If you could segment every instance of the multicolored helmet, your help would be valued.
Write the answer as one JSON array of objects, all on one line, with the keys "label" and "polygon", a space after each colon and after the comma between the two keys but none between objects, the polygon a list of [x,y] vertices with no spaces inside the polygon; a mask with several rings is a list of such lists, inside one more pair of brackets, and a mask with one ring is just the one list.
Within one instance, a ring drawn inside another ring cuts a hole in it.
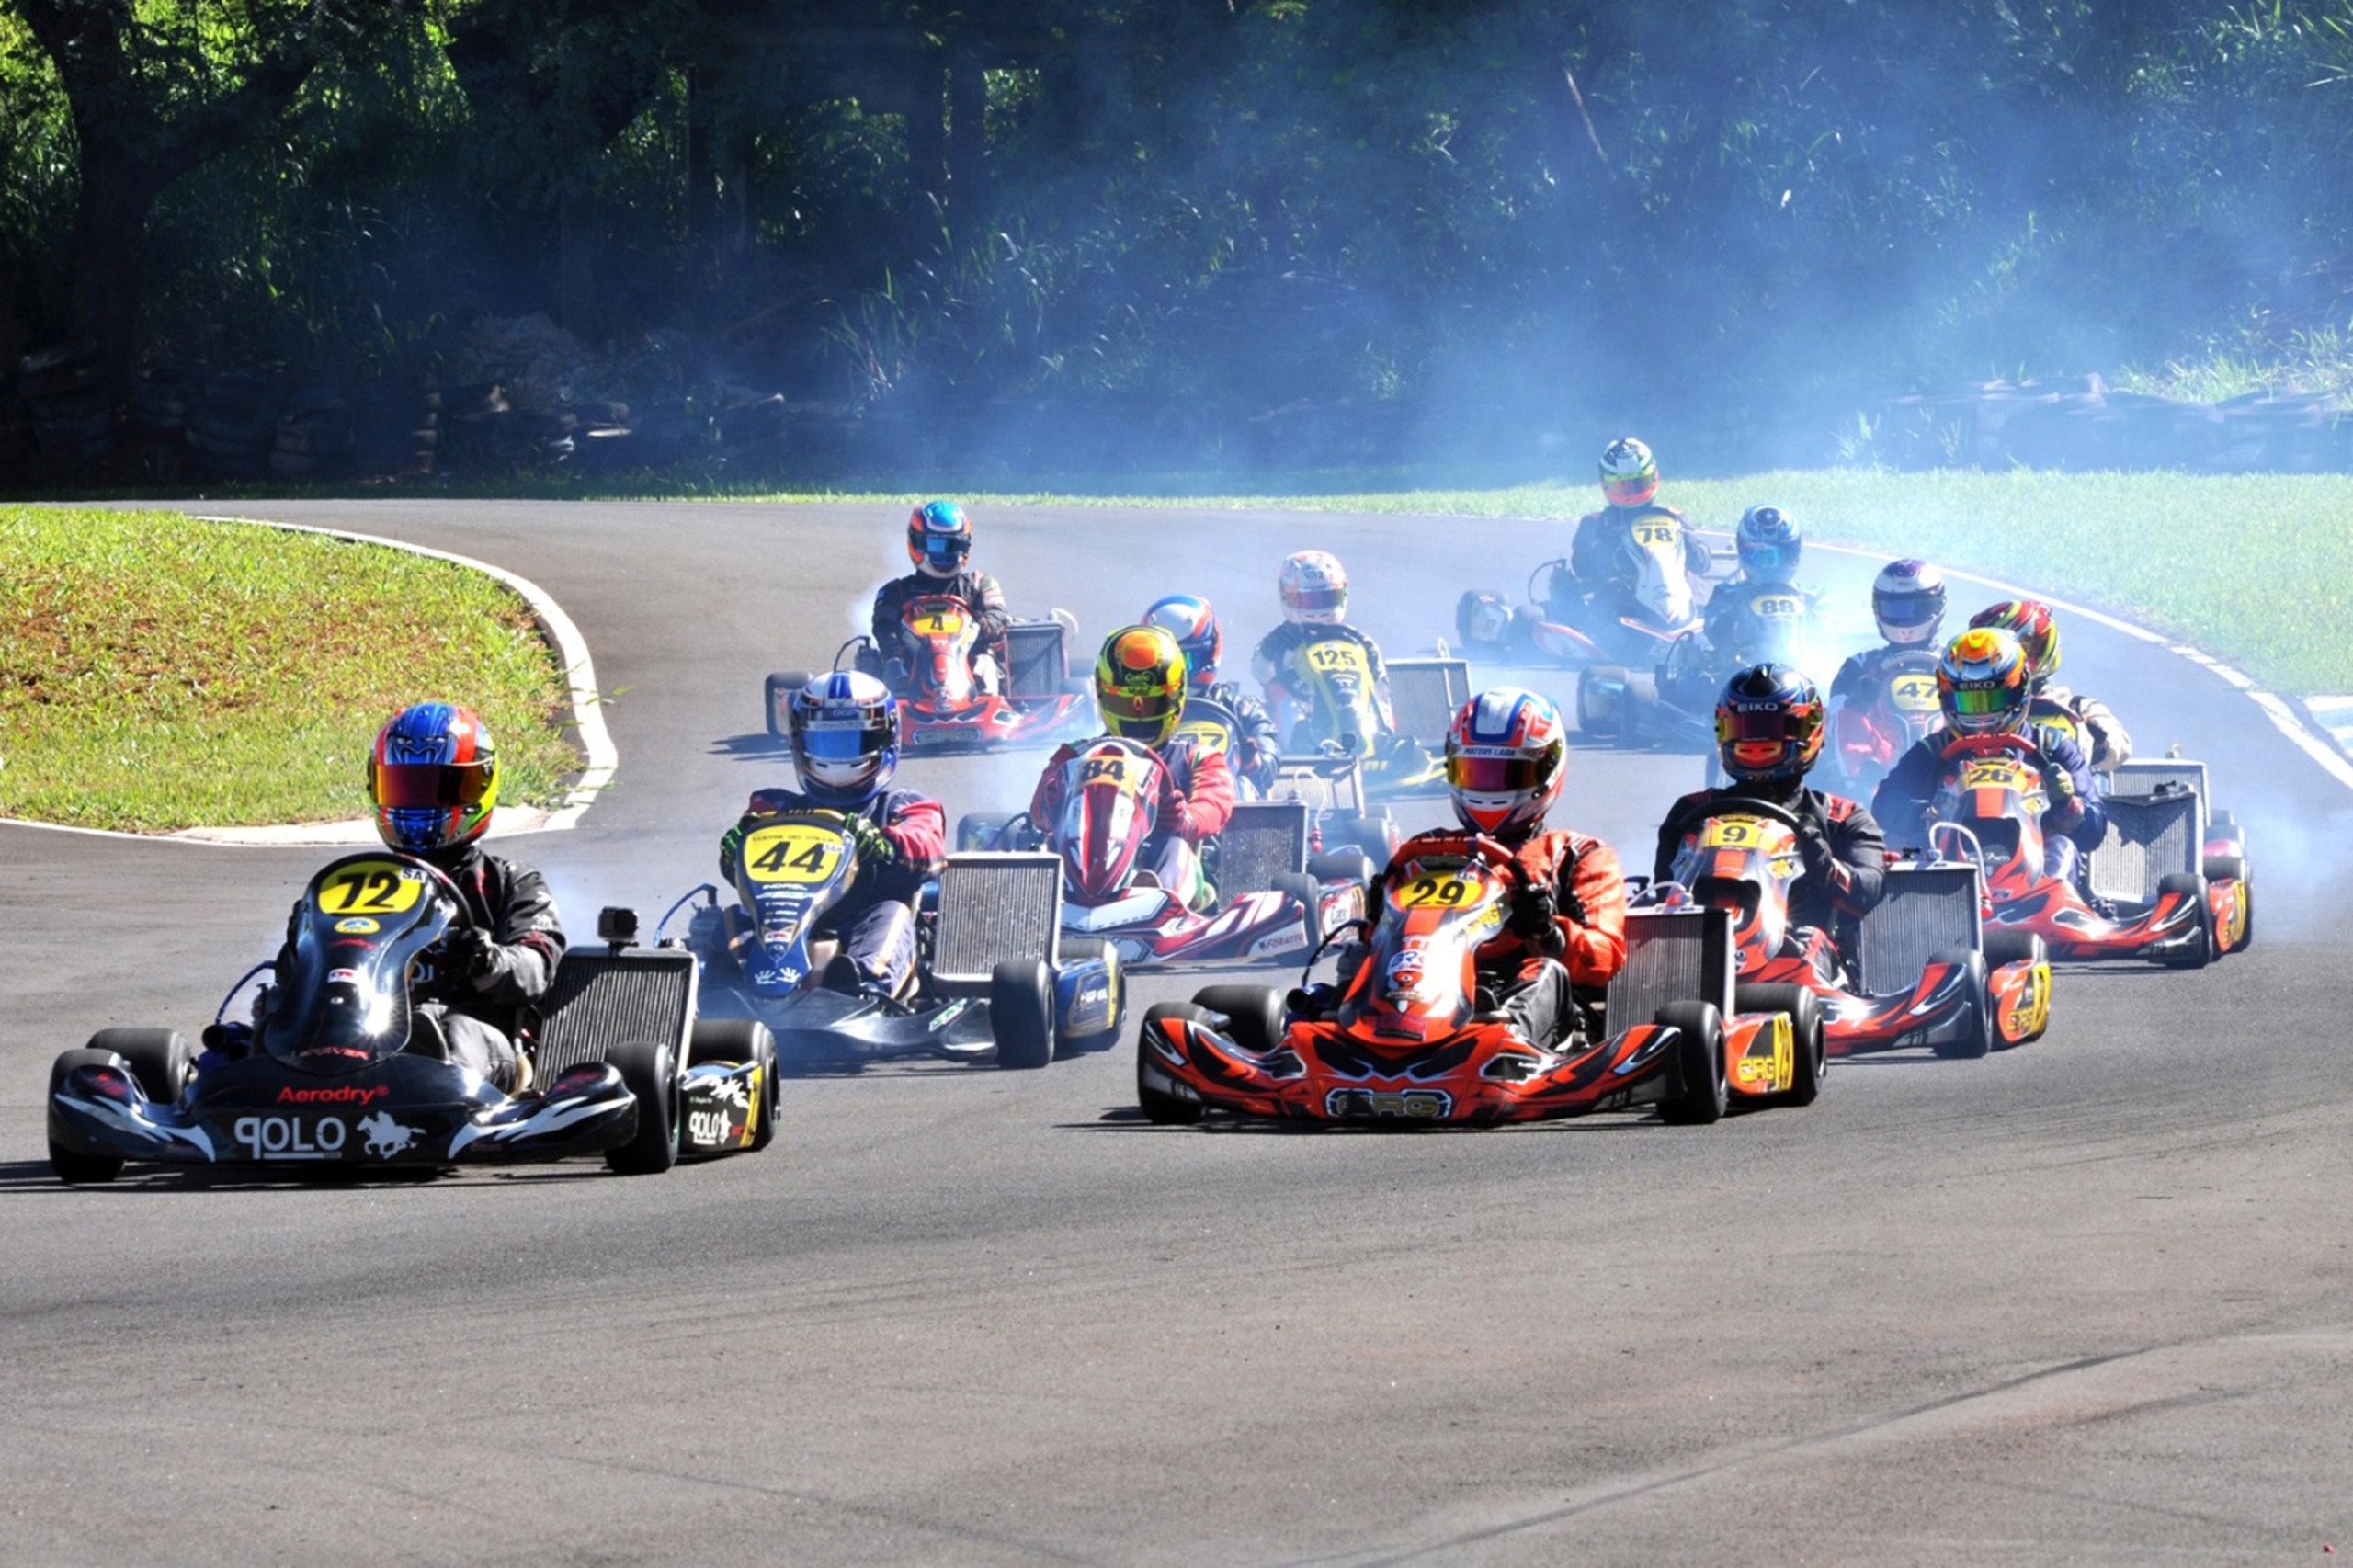
[{"label": "multicolored helmet", "polygon": [[924,574],[943,579],[956,576],[965,566],[972,549],[973,530],[962,506],[951,502],[935,499],[912,512],[908,527],[908,552],[911,560]]},{"label": "multicolored helmet", "polygon": [[1550,699],[1521,688],[1499,687],[1479,694],[1458,711],[1450,724],[1445,748],[1445,771],[1458,816],[1465,827],[1479,833],[1520,835],[1539,827],[1559,797],[1564,782],[1568,739],[1559,711]]},{"label": "multicolored helmet", "polygon": [[1819,756],[1824,736],[1824,708],[1814,684],[1799,670],[1782,664],[1762,664],[1737,671],[1725,685],[1715,709],[1716,737],[1722,767],[1732,779],[1742,782],[1766,782],[1803,777]]},{"label": "multicolored helmet", "polygon": [[813,677],[791,699],[788,720],[791,755],[803,793],[826,806],[862,806],[881,793],[893,778],[899,755],[899,712],[897,699],[881,679],[858,671],[835,671]]},{"label": "multicolored helmet", "polygon": [[1155,602],[1144,612],[1141,624],[1162,627],[1173,634],[1185,656],[1188,681],[1196,687],[1205,689],[1213,684],[1222,653],[1222,632],[1210,602],[1193,595],[1171,595]]},{"label": "multicolored helmet", "polygon": [[1802,531],[1799,525],[1778,506],[1758,504],[1746,509],[1738,522],[1733,539],[1739,567],[1752,582],[1785,586],[1795,580],[1802,551]]},{"label": "multicolored helmet", "polygon": [[1656,495],[1660,478],[1652,451],[1643,441],[1631,437],[1619,437],[1606,448],[1599,460],[1599,478],[1604,495],[1612,506],[1630,507],[1646,505]]},{"label": "multicolored helmet", "polygon": [[1167,742],[1178,725],[1185,706],[1187,672],[1185,656],[1175,636],[1163,625],[1136,625],[1116,631],[1104,643],[1097,664],[1095,678],[1097,707],[1110,733],[1156,748]]},{"label": "multicolored helmet", "polygon": [[1948,605],[1944,576],[1937,566],[1915,558],[1892,562],[1875,576],[1872,590],[1873,616],[1882,638],[1893,646],[1919,646],[1934,642],[1938,632]]},{"label": "multicolored helmet", "polygon": [[378,733],[368,765],[367,780],[377,830],[387,847],[423,856],[474,841],[488,828],[496,801],[498,773],[494,747],[488,729],[469,707],[430,700],[407,707],[392,717]]},{"label": "multicolored helmet", "polygon": [[1340,624],[1345,619],[1348,591],[1347,573],[1336,557],[1324,551],[1305,551],[1290,555],[1283,563],[1278,583],[1286,621],[1298,624]]},{"label": "multicolored helmet", "polygon": [[2056,673],[2061,662],[2060,633],[2050,606],[2037,600],[2001,600],[1972,616],[1970,623],[1972,628],[1995,628],[2009,631],[2018,638],[2029,663],[2030,685],[2035,691],[2040,691]]},{"label": "multicolored helmet", "polygon": [[1958,635],[1942,653],[1938,673],[1939,704],[1951,729],[1963,735],[1984,735],[2019,732],[2025,727],[2032,695],[2029,663],[2018,636],[2004,628],[1974,627]]}]

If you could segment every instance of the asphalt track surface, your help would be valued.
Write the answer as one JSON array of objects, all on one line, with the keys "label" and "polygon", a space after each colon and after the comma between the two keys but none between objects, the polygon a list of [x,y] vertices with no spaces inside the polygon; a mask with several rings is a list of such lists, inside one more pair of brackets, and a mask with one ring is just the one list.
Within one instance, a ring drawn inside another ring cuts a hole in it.
[{"label": "asphalt track surface", "polygon": [[[786,1135],[766,1154],[626,1181],[585,1164],[401,1184],[303,1184],[162,1176],[69,1191],[47,1173],[40,1100],[51,1055],[112,1023],[202,1024],[226,982],[265,953],[317,851],[233,849],[0,829],[0,1561],[74,1562],[792,1561],[1186,1562],[2291,1560],[2353,1544],[2353,1212],[2347,1203],[2353,1105],[2339,1032],[2353,799],[2212,675],[2090,624],[2067,625],[2067,674],[2121,710],[2147,750],[2175,740],[2214,761],[2220,799],[2250,824],[2262,898],[2258,947],[2212,971],[2064,972],[2045,1041],[1972,1064],[1910,1054],[1837,1065],[1818,1104],[1686,1130],[1621,1116],[1474,1134],[1152,1129],[1132,1117],[1131,1044],[1029,1074],[935,1065],[789,1083]],[[548,870],[576,929],[608,901],[654,910],[699,879],[748,788],[785,771],[758,732],[764,671],[824,661],[899,547],[887,508],[319,502],[254,509],[468,552],[531,577],[566,607],[592,645],[621,764],[579,831],[510,841]],[[1463,585],[1515,583],[1563,529],[1462,520],[1034,510],[983,513],[981,551],[1022,609],[1067,605],[1097,635],[1165,590],[1209,592],[1243,643],[1274,619],[1273,569],[1290,549],[1330,545],[1353,567],[1359,617],[1394,652],[1428,644]],[[1563,818],[1642,847],[1694,757],[1576,753]],[[1017,800],[1034,760],[912,764],[902,776],[966,811]],[[1137,1007],[1198,983],[1174,976],[1137,985]]]}]

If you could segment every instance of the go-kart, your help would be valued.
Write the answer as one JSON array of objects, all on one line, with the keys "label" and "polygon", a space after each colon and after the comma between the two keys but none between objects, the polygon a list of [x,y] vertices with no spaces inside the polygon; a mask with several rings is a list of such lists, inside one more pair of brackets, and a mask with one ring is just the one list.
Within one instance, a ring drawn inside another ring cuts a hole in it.
[{"label": "go-kart", "polygon": [[959,847],[1019,850],[1043,846],[1061,869],[1061,921],[1063,932],[1106,942],[1128,967],[1222,960],[1279,960],[1314,947],[1325,930],[1359,916],[1372,868],[1359,851],[1315,856],[1302,871],[1275,876],[1271,889],[1225,895],[1208,912],[1188,908],[1179,891],[1163,888],[1141,858],[1154,834],[1166,767],[1149,746],[1120,737],[1104,736],[1089,743],[1063,765],[1062,806],[1058,821],[1040,828],[1025,814],[1008,820],[975,814],[959,821]]},{"label": "go-kart", "polygon": [[1824,1070],[1822,1023],[1812,993],[1799,986],[1741,991],[1733,992],[1729,916],[1722,910],[1690,909],[1629,915],[1629,960],[1608,989],[1603,1017],[1554,1046],[1524,1040],[1476,985],[1473,955],[1502,926],[1507,895],[1521,872],[1509,849],[1486,837],[1433,835],[1389,877],[1383,905],[1362,954],[1344,956],[1345,991],[1336,1006],[1313,1005],[1313,994],[1244,985],[1210,986],[1187,1003],[1148,1009],[1138,1039],[1137,1095],[1144,1117],[1157,1124],[1198,1123],[1208,1111],[1300,1120],[1478,1124],[1556,1118],[1655,1105],[1669,1122],[1712,1123],[1733,1104],[1811,1103]]},{"label": "go-kart", "polygon": [[1286,753],[1317,753],[1359,760],[1367,797],[1381,801],[1440,796],[1447,792],[1443,766],[1410,730],[1394,724],[1383,710],[1366,649],[1351,639],[1335,634],[1311,638],[1292,653],[1292,665],[1301,687],[1285,715]]},{"label": "go-kart", "polygon": [[[857,668],[883,679],[901,696],[901,744],[914,751],[942,754],[1042,743],[1089,714],[1086,680],[1070,676],[1065,648],[1076,624],[1062,611],[1046,619],[1010,622],[1006,630],[1009,668],[998,673],[997,690],[985,689],[972,662],[980,624],[962,598],[946,594],[912,598],[902,612],[899,648],[886,653],[865,636],[853,638],[835,652],[834,668],[849,653]],[[810,671],[771,673],[766,682],[767,724],[772,736],[786,736],[792,697],[813,677]]]},{"label": "go-kart", "polygon": [[468,919],[465,903],[443,873],[417,858],[381,850],[337,858],[311,878],[296,915],[289,952],[254,1030],[222,1023],[231,1004],[268,964],[247,972],[223,1000],[201,1059],[174,1028],[108,1028],[59,1057],[51,1070],[47,1128],[52,1169],[69,1183],[111,1181],[128,1162],[226,1165],[428,1166],[602,1154],[612,1170],[632,1175],[665,1171],[681,1156],[764,1148],[776,1135],[777,1088],[773,1043],[758,1027],[696,1020],[696,968],[686,953],[633,948],[634,916],[608,911],[605,951],[568,950],[551,992],[527,1017],[522,1043],[532,1086],[508,1095],[429,1049],[412,1030],[412,977]]},{"label": "go-kart", "polygon": [[1456,629],[1464,649],[1506,661],[1533,655],[1578,668],[1601,664],[1650,665],[1662,656],[1665,645],[1699,630],[1693,583],[1687,571],[1683,526],[1673,517],[1662,514],[1643,517],[1628,529],[1619,545],[1633,573],[1631,591],[1608,588],[1575,625],[1562,611],[1580,602],[1570,563],[1564,557],[1536,566],[1526,585],[1530,604],[1514,608],[1493,592],[1466,592],[1457,603]]},{"label": "go-kart", "polygon": [[2147,895],[2151,876],[2196,869],[2209,884],[2235,883],[2238,892],[2235,917],[2217,917],[2217,956],[2246,950],[2254,939],[2253,871],[2245,831],[2232,812],[2211,809],[2206,764],[2181,756],[2177,744],[2167,755],[2127,761],[2094,778],[2105,786],[2109,826],[2103,845],[2089,859],[2093,891],[2112,895]]},{"label": "go-kart", "polygon": [[1872,671],[1867,689],[1859,700],[1841,700],[1832,709],[1821,771],[1824,782],[1839,793],[1866,801],[1904,752],[1943,723],[1937,686],[1938,654],[1928,650],[1910,650],[1885,661]]},{"label": "go-kart", "polygon": [[1682,895],[1733,914],[1736,965],[1742,984],[1804,986],[1819,1002],[1826,1050],[1834,1056],[1927,1044],[1940,1056],[1981,1057],[1991,1048],[2040,1039],[2048,1024],[2052,979],[2042,940],[2028,932],[2001,930],[1981,935],[1979,878],[1973,864],[1917,863],[1888,870],[1882,898],[1850,940],[1854,962],[1828,948],[1830,933],[1810,934],[1820,953],[1793,950],[1789,895],[1801,872],[1795,816],[1773,802],[1730,797],[1687,832],[1672,866],[1672,883],[1650,890],[1651,898]]},{"label": "go-kart", "polygon": [[2047,874],[2042,819],[2051,803],[2036,749],[2021,736],[1956,737],[1945,747],[1940,782],[1928,812],[1930,846],[1948,858],[1970,860],[1984,876],[1989,928],[2036,934],[2057,960],[2141,958],[2179,967],[2200,967],[2247,943],[2250,904],[2242,852],[2206,860],[2201,797],[2186,788],[2138,799],[2108,799],[2110,835],[2092,858],[2089,879],[2097,906],[2074,881]]},{"label": "go-kart", "polygon": [[656,937],[690,904],[685,944],[700,966],[708,1007],[756,1018],[774,1035],[781,1060],[790,1066],[837,1065],[912,1057],[994,1062],[1005,1068],[1042,1068],[1059,1047],[1079,1049],[1108,1043],[1122,1022],[1124,997],[1119,953],[1103,944],[1057,939],[1060,864],[1052,856],[957,856],[926,889],[917,912],[917,965],[900,993],[881,997],[830,989],[820,983],[839,945],[823,927],[824,917],[852,887],[859,871],[857,844],[843,812],[804,808],[758,816],[745,826],[732,904],[708,882],[691,890],[665,913]]},{"label": "go-kart", "polygon": [[1648,680],[1618,665],[1588,668],[1579,678],[1575,710],[1579,729],[1586,736],[1627,745],[1657,743],[1671,745],[1712,746],[1714,739],[1714,705],[1725,681],[1736,671],[1756,664],[1776,663],[1809,668],[1813,653],[1813,615],[1802,595],[1769,585],[1725,584],[1717,592],[1741,595],[1738,613],[1726,622],[1722,645],[1697,629],[1666,643]]}]

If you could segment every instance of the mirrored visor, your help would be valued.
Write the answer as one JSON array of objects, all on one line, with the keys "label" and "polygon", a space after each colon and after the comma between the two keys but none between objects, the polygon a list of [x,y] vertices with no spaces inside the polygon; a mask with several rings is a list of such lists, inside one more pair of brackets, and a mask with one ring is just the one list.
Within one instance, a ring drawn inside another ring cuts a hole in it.
[{"label": "mirrored visor", "polygon": [[1106,719],[1125,719],[1157,721],[1167,717],[1172,708],[1171,697],[1164,690],[1157,689],[1105,691],[1098,688],[1097,696],[1098,709]]},{"label": "mirrored visor", "polygon": [[394,810],[474,806],[487,795],[494,776],[492,764],[483,762],[468,764],[385,763],[377,765],[374,787],[379,805]]},{"label": "mirrored visor", "polygon": [[1290,596],[1292,604],[1299,609],[1310,611],[1336,611],[1346,608],[1347,590],[1344,586],[1302,586]]},{"label": "mirrored visor", "polygon": [[1520,756],[1453,756],[1447,759],[1446,769],[1449,786],[1470,794],[1494,794],[1515,793],[1537,789],[1541,782],[1543,767],[1540,759]]},{"label": "mirrored visor", "polygon": [[810,722],[796,727],[794,740],[802,756],[815,761],[843,761],[862,758],[891,744],[888,727],[865,721],[820,721]]},{"label": "mirrored visor", "polygon": [[1995,687],[1954,687],[1948,693],[1948,700],[1953,711],[1960,715],[1974,717],[1993,716],[2006,713],[2017,706],[2016,694],[2010,689]]},{"label": "mirrored visor", "polygon": [[1931,624],[1942,615],[1942,607],[1931,597],[1905,596],[1879,598],[1874,602],[1877,619],[1890,625],[1911,628]]}]

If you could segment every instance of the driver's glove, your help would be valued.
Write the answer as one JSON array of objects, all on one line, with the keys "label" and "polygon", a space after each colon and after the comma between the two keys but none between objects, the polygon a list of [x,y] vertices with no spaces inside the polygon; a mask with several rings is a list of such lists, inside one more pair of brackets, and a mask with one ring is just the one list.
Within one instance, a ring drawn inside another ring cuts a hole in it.
[{"label": "driver's glove", "polygon": [[1796,847],[1805,878],[1824,882],[1836,882],[1836,859],[1826,835],[1819,825],[1810,821],[1802,821],[1796,832]]},{"label": "driver's glove", "polygon": [[461,978],[473,979],[492,972],[498,963],[498,947],[488,932],[477,926],[469,926],[454,931],[445,937],[442,944],[444,964],[449,973]]},{"label": "driver's glove", "polygon": [[1541,939],[1556,930],[1557,905],[1552,888],[1543,882],[1515,888],[1510,895],[1506,925],[1512,934],[1525,940]]},{"label": "driver's glove", "polygon": [[865,816],[854,814],[848,818],[848,831],[862,864],[878,867],[892,865],[902,858],[897,846],[881,828]]}]

